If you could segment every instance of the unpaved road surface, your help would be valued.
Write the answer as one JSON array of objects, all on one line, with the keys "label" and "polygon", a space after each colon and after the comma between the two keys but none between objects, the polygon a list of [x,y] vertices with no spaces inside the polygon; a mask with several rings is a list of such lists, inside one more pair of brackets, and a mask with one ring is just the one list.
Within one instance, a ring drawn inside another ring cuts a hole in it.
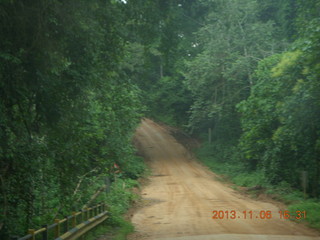
[{"label": "unpaved road surface", "polygon": [[[147,203],[145,207],[139,208],[133,215],[131,220],[137,232],[128,237],[129,240],[148,239],[176,240],[180,239],[193,240],[262,239],[306,239],[320,239],[317,232],[302,225],[288,220],[279,219],[279,208],[270,203],[253,200],[238,193],[215,179],[215,175],[206,168],[191,158],[187,150],[174,139],[165,128],[146,118],[137,130],[136,137],[137,146],[145,157],[152,170],[150,181],[142,190],[142,201]],[[236,214],[235,219],[227,219],[225,215],[223,219],[212,219],[214,210],[230,211],[234,210]],[[272,219],[260,219],[260,211],[271,211]],[[244,219],[243,211],[247,211],[247,219]],[[248,212],[252,210],[252,218]]]}]

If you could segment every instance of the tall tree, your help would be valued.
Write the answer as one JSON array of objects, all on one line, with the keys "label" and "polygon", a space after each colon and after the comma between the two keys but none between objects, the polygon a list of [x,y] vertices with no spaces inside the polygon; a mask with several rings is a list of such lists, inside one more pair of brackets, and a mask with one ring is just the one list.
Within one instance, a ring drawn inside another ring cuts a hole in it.
[{"label": "tall tree", "polygon": [[1,1],[0,6],[0,116],[0,212],[0,239],[7,239],[10,233],[23,234],[27,228],[39,226],[57,215],[64,215],[72,209],[79,209],[88,199],[94,189],[90,188],[91,179],[109,175],[109,167],[115,161],[125,168],[126,164],[132,161],[133,150],[130,146],[132,132],[139,120],[140,115],[139,90],[127,79],[120,78],[121,71],[117,66],[122,53],[123,39],[119,31],[122,27],[121,18],[120,3],[109,1],[69,1]]},{"label": "tall tree", "polygon": [[249,98],[239,104],[239,109],[242,114],[242,125],[244,132],[240,140],[240,146],[245,156],[245,161],[250,168],[263,169],[268,180],[274,184],[284,181],[296,188],[300,188],[300,181],[301,171],[308,171],[308,193],[315,197],[319,196],[320,172],[319,155],[319,94],[319,38],[319,12],[313,10],[319,8],[319,1],[297,1],[297,5],[302,7],[297,12],[296,24],[299,38],[295,41],[290,51],[269,57],[260,62],[255,75],[255,83]]},{"label": "tall tree", "polygon": [[181,125],[186,123],[188,117],[187,112],[189,108],[191,100],[190,92],[184,86],[182,72],[184,59],[189,58],[194,52],[192,45],[195,41],[193,33],[195,29],[199,28],[206,11],[203,5],[196,1],[192,0],[177,0],[175,1],[130,1],[123,6],[125,15],[129,16],[127,20],[129,41],[127,44],[127,57],[124,61],[124,68],[127,73],[132,79],[143,91],[144,98],[148,108],[148,115],[162,120]]},{"label": "tall tree", "polygon": [[280,50],[279,49],[274,39],[275,30],[271,21],[259,21],[258,6],[257,1],[250,1],[246,0],[238,1],[229,0],[227,1],[214,1],[209,4],[210,12],[207,18],[206,24],[197,32],[198,40],[194,47],[200,49],[200,53],[194,58],[187,62],[186,83],[188,87],[192,92],[195,99],[194,103],[191,109],[190,127],[202,130],[209,127],[214,128],[215,136],[230,138],[237,138],[239,135],[239,118],[235,108],[236,104],[247,97],[253,82],[251,75],[259,60]]}]

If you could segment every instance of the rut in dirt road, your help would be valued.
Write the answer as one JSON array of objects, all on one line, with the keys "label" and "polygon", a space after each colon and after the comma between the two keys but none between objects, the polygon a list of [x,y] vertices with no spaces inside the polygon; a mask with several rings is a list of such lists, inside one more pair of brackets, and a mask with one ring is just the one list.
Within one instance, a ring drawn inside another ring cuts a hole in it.
[{"label": "rut in dirt road", "polygon": [[[187,150],[174,139],[165,128],[146,118],[137,130],[135,138],[137,146],[144,156],[152,171],[149,184],[142,189],[142,201],[149,202],[149,205],[136,211],[131,220],[137,231],[127,239],[307,239],[318,239],[319,234],[315,231],[296,223],[286,220],[280,219],[277,207],[269,203],[256,201],[243,196],[214,179],[215,175],[206,168],[191,158]],[[221,219],[212,219],[214,210],[228,212],[228,220],[226,215]],[[261,219],[268,210],[272,213],[270,219]],[[247,211],[245,217],[243,211]]]}]

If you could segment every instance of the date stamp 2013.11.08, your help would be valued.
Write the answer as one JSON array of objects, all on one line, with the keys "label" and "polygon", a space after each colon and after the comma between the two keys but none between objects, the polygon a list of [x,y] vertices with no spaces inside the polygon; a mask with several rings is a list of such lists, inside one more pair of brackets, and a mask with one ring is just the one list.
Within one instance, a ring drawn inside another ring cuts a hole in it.
[{"label": "date stamp 2013.11.08", "polygon": [[232,219],[230,220],[239,219],[260,219],[264,220],[273,219],[293,219],[297,220],[306,219],[307,216],[306,211],[295,211],[291,212],[286,210],[287,211],[278,211],[276,212],[268,210],[253,211],[251,210],[238,211],[234,210],[213,210],[212,213],[212,219]]}]

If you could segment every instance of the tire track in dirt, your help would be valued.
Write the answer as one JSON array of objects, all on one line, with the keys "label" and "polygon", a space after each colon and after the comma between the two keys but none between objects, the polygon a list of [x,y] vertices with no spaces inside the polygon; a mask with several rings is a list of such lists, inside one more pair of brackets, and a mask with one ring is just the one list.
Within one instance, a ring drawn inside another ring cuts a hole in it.
[{"label": "tire track in dirt", "polygon": [[[199,239],[289,239],[303,239],[307,240],[314,239],[320,239],[318,232],[296,223],[286,220],[280,219],[278,213],[279,209],[273,204],[250,199],[241,195],[215,179],[215,174],[194,160],[190,159],[188,151],[173,138],[165,128],[148,119],[144,119],[136,132],[135,139],[140,152],[142,152],[153,172],[149,184],[142,189],[143,200],[152,200],[156,203],[137,210],[133,215],[131,220],[137,232],[129,236],[128,240],[141,239],[168,239],[188,239],[192,240]],[[219,210],[228,211],[235,210],[238,215],[236,219],[212,219],[212,210]],[[259,211],[272,211],[273,215],[272,219],[257,219]],[[241,212],[246,211],[253,211],[253,219],[243,219]]]}]

